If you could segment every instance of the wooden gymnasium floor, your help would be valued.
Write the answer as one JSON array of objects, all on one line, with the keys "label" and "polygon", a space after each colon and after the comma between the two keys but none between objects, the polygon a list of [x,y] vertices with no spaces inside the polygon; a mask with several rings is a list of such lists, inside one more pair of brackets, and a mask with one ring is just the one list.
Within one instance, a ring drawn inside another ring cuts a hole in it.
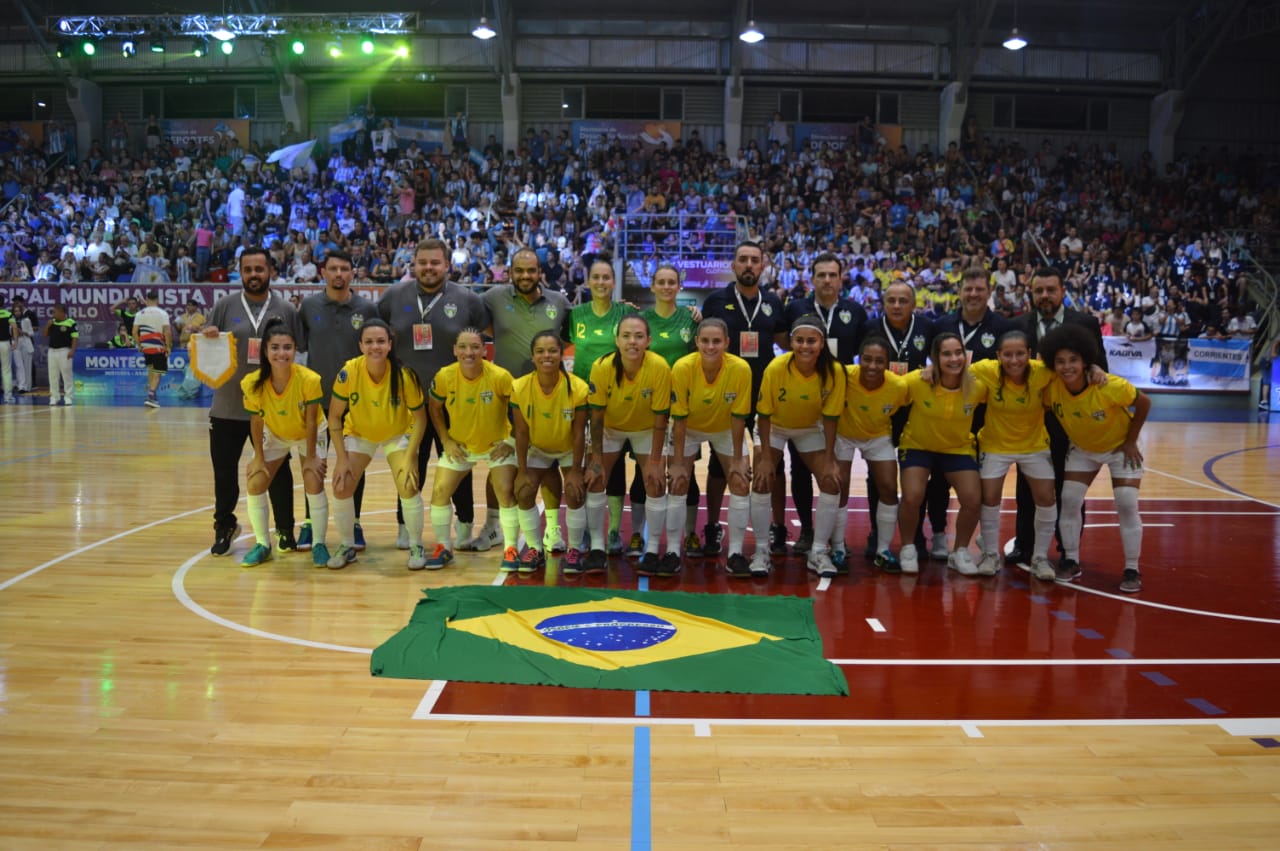
[{"label": "wooden gymnasium floor", "polygon": [[[1094,487],[1081,585],[1031,588],[1020,569],[984,580],[963,579],[929,563],[919,577],[877,576],[856,556],[853,575],[820,588],[794,557],[765,582],[730,582],[710,568],[693,567],[679,580],[654,580],[654,588],[812,596],[828,655],[843,667],[852,689],[848,699],[628,693],[371,679],[367,653],[405,623],[423,586],[501,582],[493,554],[465,555],[443,572],[409,573],[394,548],[392,487],[380,461],[365,500],[369,550],[344,573],[312,569],[305,554],[287,555],[256,571],[210,556],[212,485],[201,409],[58,408],[21,404],[0,413],[0,849],[302,848],[349,849],[547,848],[633,849],[939,847],[1276,848],[1280,833],[1280,427],[1263,424],[1152,422],[1148,427],[1143,594],[1127,598],[1115,592],[1119,543],[1105,483]],[[583,583],[636,588],[632,565],[620,559],[607,576]],[[849,537],[866,534],[860,507]],[[508,582],[559,582],[555,575]]]}]

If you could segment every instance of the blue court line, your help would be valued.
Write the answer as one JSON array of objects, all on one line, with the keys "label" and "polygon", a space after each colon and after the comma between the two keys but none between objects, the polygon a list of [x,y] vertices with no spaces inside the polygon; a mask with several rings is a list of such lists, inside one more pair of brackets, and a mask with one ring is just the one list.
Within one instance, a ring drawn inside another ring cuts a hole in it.
[{"label": "blue court line", "polygon": [[635,693],[635,715],[641,718],[650,716],[650,692],[646,690],[642,690]]},{"label": "blue court line", "polygon": [[1223,453],[1212,457],[1205,461],[1202,470],[1205,477],[1218,486],[1230,492],[1250,500],[1266,505],[1271,505],[1266,500],[1262,500],[1228,484],[1215,474],[1214,469],[1217,462],[1234,455],[1254,451],[1280,448],[1280,445],[1272,444],[1254,447],[1248,447]]},{"label": "blue court line", "polygon": [[1104,637],[1101,633],[1093,629],[1087,628],[1077,629],[1077,633],[1083,638],[1091,640],[1099,640]]},{"label": "blue court line", "polygon": [[70,451],[66,449],[56,449],[40,453],[0,461],[0,466],[2,466],[36,460],[49,457],[58,454],[62,454]]},{"label": "blue court line", "polygon": [[1129,659],[1133,658],[1132,654],[1128,651],[1121,648],[1109,648],[1106,652],[1114,658],[1123,659]]},{"label": "blue court line", "polygon": [[1074,621],[1076,617],[1072,614],[1062,610],[1054,610],[1050,612],[1052,616],[1060,620],[1067,621]]},{"label": "blue court line", "polygon": [[1257,744],[1264,748],[1275,748],[1280,747],[1280,741],[1274,738],[1253,738],[1252,740]]},{"label": "blue court line", "polygon": [[1198,709],[1202,712],[1208,715],[1225,715],[1225,711],[1208,701],[1202,698],[1188,698],[1185,702]]},{"label": "blue court line", "polygon": [[1047,596],[1036,594],[1032,594],[1029,598],[1031,602],[1038,604],[1047,604],[1051,601]]},{"label": "blue court line", "polygon": [[1141,672],[1142,676],[1148,679],[1155,684],[1162,687],[1176,685],[1176,681],[1159,672],[1150,671],[1148,672]]},{"label": "blue court line", "polygon": [[[649,851],[652,847],[651,784],[650,777],[650,727],[639,726],[634,729],[631,843],[632,851]],[[639,718],[648,717],[650,713],[650,691],[640,690],[635,693],[635,715]],[[649,577],[638,577],[638,590],[649,591]]]}]

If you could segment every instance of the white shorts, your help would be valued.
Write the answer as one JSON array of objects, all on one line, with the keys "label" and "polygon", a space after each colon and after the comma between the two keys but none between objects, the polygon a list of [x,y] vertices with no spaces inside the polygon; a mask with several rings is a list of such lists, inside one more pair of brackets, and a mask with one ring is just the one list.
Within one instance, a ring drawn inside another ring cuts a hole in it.
[{"label": "white shorts", "polygon": [[632,452],[638,455],[648,455],[652,453],[652,441],[653,433],[652,429],[637,431],[622,431],[605,427],[603,434],[603,453],[619,453],[626,441],[630,441]]},{"label": "white shorts", "polygon": [[450,458],[445,453],[440,453],[436,465],[441,468],[462,472],[470,471],[479,463],[486,463],[490,469],[507,466],[516,466],[516,457],[514,451],[514,438],[508,438],[502,442],[513,449],[512,453],[500,460],[491,460],[489,452],[479,453],[467,453],[465,461],[456,461]]},{"label": "white shorts", "polygon": [[378,443],[353,435],[345,435],[343,441],[346,451],[366,455],[372,458],[377,452],[379,448],[383,449],[386,457],[407,450],[409,445],[409,439],[407,435],[400,435]]},{"label": "white shorts", "polygon": [[562,469],[567,469],[572,466],[573,456],[573,450],[558,454],[546,452],[535,446],[529,446],[527,453],[527,467],[537,469],[548,469],[558,462]]},{"label": "white shorts", "polygon": [[1064,467],[1066,472],[1093,473],[1105,466],[1109,469],[1112,480],[1121,479],[1141,479],[1145,470],[1141,467],[1131,467],[1126,465],[1124,453],[1119,449],[1104,453],[1090,452],[1072,444],[1069,448]]},{"label": "white shorts", "polygon": [[837,434],[835,446],[835,457],[840,461],[853,461],[856,452],[861,452],[864,462],[896,461],[897,451],[889,435],[884,435],[864,440],[855,440]]},{"label": "white shorts", "polygon": [[980,475],[981,479],[1003,479],[1015,463],[1020,473],[1030,479],[1050,480],[1054,478],[1054,473],[1050,451],[1045,449],[1038,452],[1021,454],[979,453]]},{"label": "white shorts", "polygon": [[[819,423],[812,426],[796,429],[785,428],[771,424],[770,437],[770,445],[773,449],[782,450],[786,445],[788,441],[794,442],[797,450],[802,453],[821,451],[825,449],[826,443],[824,427]],[[757,440],[759,436],[757,427]]]},{"label": "white shorts", "polygon": [[[263,446],[263,456],[265,461],[269,463],[280,459],[292,452],[297,454],[301,458],[306,457],[306,440],[288,441],[277,436],[269,429],[264,427]],[[316,445],[316,454],[322,457],[328,453],[327,431],[321,430],[317,432]]]},{"label": "white shorts", "polygon": [[[689,459],[693,457],[703,443],[710,443],[713,450],[718,454],[729,458],[733,458],[733,436],[731,430],[709,433],[692,430],[686,430],[684,440],[683,457]],[[751,439],[750,434],[744,431],[742,456],[746,458]]]}]

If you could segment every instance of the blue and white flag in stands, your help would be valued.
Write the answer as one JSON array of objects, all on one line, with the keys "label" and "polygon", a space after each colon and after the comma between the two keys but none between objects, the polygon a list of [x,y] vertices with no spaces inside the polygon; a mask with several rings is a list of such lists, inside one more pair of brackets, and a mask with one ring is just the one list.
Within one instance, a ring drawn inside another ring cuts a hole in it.
[{"label": "blue and white flag in stands", "polygon": [[362,117],[357,117],[336,125],[331,126],[329,130],[329,145],[337,145],[354,136],[365,127],[365,119]]},{"label": "blue and white flag in stands", "polygon": [[395,120],[393,127],[398,143],[402,147],[406,147],[412,142],[417,142],[422,150],[429,152],[443,150],[446,134],[446,122],[438,119],[400,118]]},{"label": "blue and white flag in stands", "polygon": [[284,147],[274,151],[267,158],[268,163],[280,163],[283,168],[291,169],[300,163],[304,163],[309,160],[317,143],[317,139],[307,141]]}]

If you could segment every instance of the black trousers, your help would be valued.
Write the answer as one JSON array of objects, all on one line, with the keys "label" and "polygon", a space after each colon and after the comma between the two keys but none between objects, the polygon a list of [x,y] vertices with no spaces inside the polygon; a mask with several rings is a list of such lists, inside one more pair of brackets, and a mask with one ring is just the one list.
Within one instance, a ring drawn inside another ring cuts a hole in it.
[{"label": "black trousers", "polygon": [[794,442],[788,441],[787,446],[791,463],[790,483],[792,499],[802,530],[813,530],[813,479],[814,471],[809,470]]},{"label": "black trousers", "polygon": [[[467,525],[474,525],[474,510],[473,475],[469,471],[460,482],[453,495],[452,500],[458,520]],[[421,490],[429,491],[426,474],[430,453],[430,447],[434,445],[438,459],[442,451],[442,442],[429,418],[422,443],[418,458],[418,474]],[[403,512],[398,499],[396,499],[397,524],[404,524]]]},{"label": "black trousers", "polygon": [[[1019,470],[1016,482],[1016,530],[1015,547],[1029,560],[1033,551],[1035,537],[1034,518],[1036,507],[1029,483]],[[1060,518],[1063,484],[1065,476],[1065,462],[1069,447],[1069,440],[1055,419],[1048,425],[1050,451],[1054,474],[1054,483],[1058,513]],[[1055,524],[1055,536],[1058,542],[1058,553],[1062,552],[1060,529]],[[1082,525],[1085,518],[1085,510],[1082,504],[1081,509]]]},{"label": "black trousers", "polygon": [[[237,522],[235,507],[240,497],[240,462],[244,447],[250,435],[250,421],[209,417],[209,447],[214,476],[215,500],[215,528],[233,527]],[[292,531],[294,526],[293,499],[293,477],[290,463],[285,462],[281,467],[271,483],[268,492],[277,529]]]}]

